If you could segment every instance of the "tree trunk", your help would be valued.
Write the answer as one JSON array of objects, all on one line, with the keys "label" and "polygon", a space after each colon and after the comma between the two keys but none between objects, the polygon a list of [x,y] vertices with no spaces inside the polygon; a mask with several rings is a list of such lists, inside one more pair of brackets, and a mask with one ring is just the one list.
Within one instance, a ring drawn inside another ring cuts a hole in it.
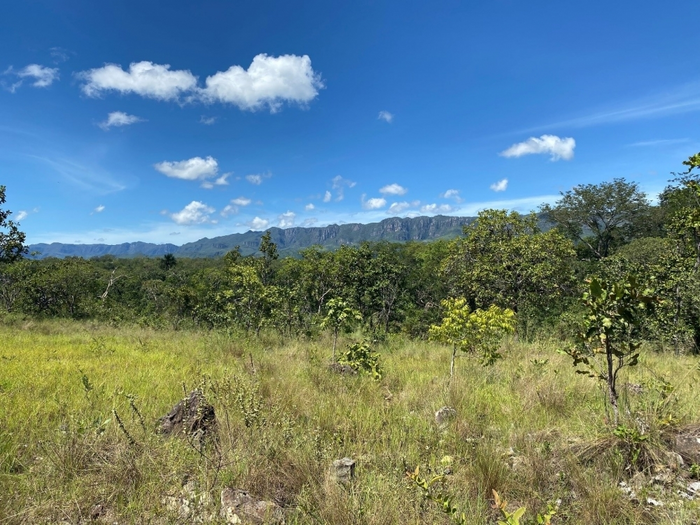
[{"label": "tree trunk", "polygon": [[453,344],[453,349],[451,358],[450,371],[450,379],[452,379],[454,372],[455,356],[456,358],[457,346]]},{"label": "tree trunk", "polygon": [[332,361],[336,363],[336,348],[337,340],[338,330],[337,327],[334,331],[333,345],[332,354]]},{"label": "tree trunk", "polygon": [[615,426],[617,427],[619,418],[618,401],[618,395],[616,390],[614,370],[612,349],[608,341],[606,339],[607,374],[607,379],[609,399],[613,409]]}]

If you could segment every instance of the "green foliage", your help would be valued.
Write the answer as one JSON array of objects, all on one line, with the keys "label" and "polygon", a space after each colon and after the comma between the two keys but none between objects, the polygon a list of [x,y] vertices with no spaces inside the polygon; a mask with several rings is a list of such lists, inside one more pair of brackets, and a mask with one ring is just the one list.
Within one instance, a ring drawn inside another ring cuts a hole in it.
[{"label": "green foliage", "polygon": [[348,350],[341,355],[338,362],[349,366],[357,372],[370,374],[375,381],[381,380],[384,374],[383,370],[379,364],[379,354],[373,351],[369,342],[364,341],[353,343],[348,345]]},{"label": "green foliage", "polygon": [[450,256],[445,260],[444,275],[451,282],[453,294],[467,298],[472,309],[495,305],[521,313],[545,318],[554,316],[576,291],[572,264],[575,256],[572,242],[555,230],[544,232],[540,231],[537,217],[533,214],[524,216],[517,213],[503,210],[486,210],[479,213],[477,220],[464,228],[465,238],[457,240],[453,243]]},{"label": "green foliage", "polygon": [[634,182],[628,182],[623,178],[618,178],[610,182],[580,185],[562,194],[561,198],[554,206],[543,205],[541,210],[565,235],[586,247],[590,255],[598,259],[608,256],[615,248],[639,235],[648,220],[650,209],[647,197]]},{"label": "green foliage", "polygon": [[[566,353],[572,358],[575,367],[582,366],[583,370],[576,371],[607,382],[609,400],[615,415],[615,425],[618,421],[618,401],[617,380],[620,370],[626,366],[635,366],[639,360],[641,312],[658,301],[651,290],[641,288],[633,276],[629,276],[622,282],[606,282],[594,277],[588,281],[588,289],[583,295],[582,301],[586,309],[584,330],[579,336],[578,344],[567,349]],[[598,361],[599,356],[603,358],[603,364]]]},{"label": "green foliage", "polygon": [[[0,264],[5,263],[11,263],[20,260],[26,254],[28,250],[24,243],[26,238],[25,234],[19,230],[18,225],[8,218],[13,212],[0,208]],[[0,184],[0,206],[6,203],[6,187]]]},{"label": "green foliage", "polygon": [[450,345],[465,352],[472,353],[479,351],[481,355],[481,360],[484,365],[492,365],[498,359],[502,357],[498,350],[502,340],[507,334],[515,332],[515,313],[509,309],[504,309],[494,305],[485,310],[478,309],[472,313],[465,298],[452,298],[441,301],[445,313],[440,325],[434,325],[430,327],[429,333],[430,339]]},{"label": "green foliage", "polygon": [[454,522],[460,525],[466,525],[469,523],[465,514],[459,512],[458,508],[452,504],[452,497],[444,491],[444,486],[445,476],[441,475],[436,475],[429,479],[421,477],[419,467],[416,467],[414,471],[406,472],[406,476],[411,485],[419,489],[424,499],[436,503],[442,512],[452,518]]},{"label": "green foliage", "polygon": [[346,300],[339,298],[331,298],[326,305],[326,315],[322,321],[321,325],[322,329],[331,329],[333,333],[333,360],[335,360],[335,356],[338,334],[341,329],[345,329],[351,327],[355,323],[363,319],[359,311],[350,307]]}]

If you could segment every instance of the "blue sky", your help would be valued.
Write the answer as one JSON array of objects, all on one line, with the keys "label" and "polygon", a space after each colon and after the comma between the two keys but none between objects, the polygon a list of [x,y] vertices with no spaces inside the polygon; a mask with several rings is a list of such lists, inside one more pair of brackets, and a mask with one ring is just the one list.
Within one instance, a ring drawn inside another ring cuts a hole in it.
[{"label": "blue sky", "polygon": [[5,2],[0,10],[0,184],[7,185],[7,205],[31,242],[185,242],[252,229],[354,222],[374,222],[393,215],[475,215],[479,209],[494,207],[530,211],[576,185],[625,177],[655,196],[686,157],[700,150],[700,58],[696,36],[687,23],[700,17],[699,2],[530,2],[510,0],[475,2],[154,2],[22,1]]}]

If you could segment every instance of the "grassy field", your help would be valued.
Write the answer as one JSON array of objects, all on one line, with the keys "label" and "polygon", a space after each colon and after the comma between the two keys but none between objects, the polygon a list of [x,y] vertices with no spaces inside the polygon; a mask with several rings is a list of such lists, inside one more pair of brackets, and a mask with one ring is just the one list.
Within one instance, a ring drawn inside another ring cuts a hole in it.
[{"label": "grassy field", "polygon": [[[422,477],[444,475],[432,488],[448,496],[470,524],[496,523],[499,514],[492,507],[492,489],[509,501],[508,509],[528,508],[520,523],[531,523],[551,505],[559,507],[551,523],[599,524],[628,523],[694,524],[700,517],[700,504],[677,494],[699,469],[688,464],[678,468],[665,452],[664,440],[676,429],[698,422],[700,402],[697,357],[644,352],[640,365],[623,378],[623,382],[642,386],[625,388],[622,398],[629,411],[622,422],[646,435],[613,435],[601,386],[588,377],[575,374],[568,357],[557,353],[559,343],[547,340],[529,344],[508,341],[503,359],[487,369],[468,356],[458,358],[454,380],[448,385],[450,348],[394,337],[375,345],[385,374],[381,382],[364,375],[344,377],[328,369],[331,341],[283,340],[269,336],[251,340],[221,333],[170,332],[100,326],[85,323],[17,321],[0,325],[0,523],[224,523],[218,516],[219,494],[224,487],[239,487],[260,498],[275,501],[285,509],[287,523],[388,524],[454,523],[453,519],[406,478],[418,466]],[[218,437],[203,448],[185,440],[156,434],[157,420],[193,388],[200,388],[215,408],[218,420]],[[348,456],[356,460],[356,479],[346,486],[327,479],[332,460]],[[456,408],[457,417],[442,428],[434,421],[435,410],[446,405]],[[629,499],[619,487],[621,481],[634,488],[637,498]],[[647,504],[649,497],[664,505]]]}]

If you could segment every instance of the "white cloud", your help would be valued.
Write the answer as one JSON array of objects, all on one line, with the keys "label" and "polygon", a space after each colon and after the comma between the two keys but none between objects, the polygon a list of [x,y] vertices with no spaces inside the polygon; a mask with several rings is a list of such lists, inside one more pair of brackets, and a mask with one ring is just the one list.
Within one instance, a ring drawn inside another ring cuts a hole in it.
[{"label": "white cloud", "polygon": [[53,82],[59,78],[59,72],[58,68],[51,68],[35,64],[30,64],[16,73],[16,75],[22,78],[34,78],[33,87],[49,87]]},{"label": "white cloud", "polygon": [[442,198],[447,199],[452,199],[456,202],[459,203],[463,202],[463,200],[460,196],[460,191],[456,189],[449,189],[439,196]]},{"label": "white cloud", "polygon": [[226,205],[222,210],[220,214],[224,217],[228,217],[228,216],[236,214],[239,212],[239,208],[237,206],[233,205]]},{"label": "white cloud", "polygon": [[248,182],[255,185],[259,185],[262,184],[263,177],[261,175],[257,174],[250,174],[245,177]]},{"label": "white cloud", "polygon": [[268,220],[260,218],[256,216],[254,219],[246,223],[252,230],[257,231],[263,230],[267,228],[269,224]]},{"label": "white cloud", "polygon": [[69,55],[68,51],[62,48],[58,47],[51,47],[50,50],[50,54],[56,64],[69,60]]},{"label": "white cloud", "polygon": [[396,215],[401,213],[409,209],[416,208],[420,205],[420,201],[416,201],[410,202],[398,202],[392,203],[386,213],[389,215]]},{"label": "white cloud", "polygon": [[285,102],[306,105],[318,95],[318,90],[324,87],[320,77],[311,66],[311,59],[307,56],[285,55],[277,57],[260,54],[255,56],[247,71],[238,65],[232,66],[226,71],[216,73],[206,78],[206,87],[198,91],[200,99],[206,103],[220,102],[233,104],[244,110],[257,110],[268,106],[272,113],[278,111]]},{"label": "white cloud", "polygon": [[213,157],[209,156],[205,158],[197,157],[181,161],[165,161],[155,164],[154,168],[158,171],[169,177],[187,180],[205,180],[215,176],[218,171],[218,163]]},{"label": "white cloud", "polygon": [[15,219],[17,221],[21,221],[26,218],[29,214],[27,211],[21,210],[19,210]]},{"label": "white cloud", "polygon": [[37,87],[49,87],[53,82],[59,78],[59,68],[51,68],[36,64],[30,64],[19,70],[15,70],[11,65],[3,74],[8,75],[13,74],[21,79],[17,82],[12,84],[6,89],[13,93],[23,84],[24,79],[33,79],[32,86]]},{"label": "white cloud", "polygon": [[[336,192],[336,201],[342,201],[344,198],[344,190],[347,188],[353,188],[356,184],[356,182],[346,179],[339,175],[336,175],[332,180],[332,187]],[[330,196],[330,192],[327,191],[325,195]],[[327,202],[324,195],[324,202]]]},{"label": "white cloud", "polygon": [[103,205],[99,205],[92,211],[95,213],[101,213],[103,210],[104,212],[105,206]]},{"label": "white cloud", "polygon": [[311,211],[315,209],[315,207],[313,203],[310,203],[306,205],[304,209],[306,210],[304,211]]},{"label": "white cloud", "polygon": [[278,226],[281,228],[289,228],[294,226],[295,222],[296,215],[293,211],[288,211],[283,213],[278,216]]},{"label": "white cloud", "polygon": [[306,219],[302,222],[302,226],[304,227],[307,227],[312,226],[318,222],[318,219],[313,217],[311,218]]},{"label": "white cloud", "polygon": [[213,186],[218,186],[229,185],[228,178],[233,173],[229,172],[230,173],[225,173],[212,182],[207,180],[201,183],[201,187],[205,189],[211,189],[215,187]]},{"label": "white cloud", "polygon": [[407,189],[395,183],[388,185],[381,188],[379,192],[384,195],[397,195],[401,196],[407,193]]},{"label": "white cloud", "polygon": [[218,117],[214,116],[210,117],[201,116],[199,122],[205,125],[211,125],[215,123]]},{"label": "white cloud", "polygon": [[379,120],[383,120],[388,123],[392,122],[394,118],[394,115],[387,111],[384,111],[384,110],[379,112],[378,118]]},{"label": "white cloud", "polygon": [[236,205],[246,207],[244,206],[248,206],[251,202],[251,199],[242,196],[232,200],[231,202]]},{"label": "white cloud", "polygon": [[180,211],[170,215],[174,222],[181,225],[202,224],[210,222],[215,222],[210,219],[210,215],[215,212],[215,209],[199,201],[193,201],[187,205]]},{"label": "white cloud", "polygon": [[501,156],[509,158],[518,157],[531,154],[549,154],[552,161],[556,161],[561,159],[570,160],[574,157],[575,141],[573,138],[561,138],[555,135],[542,135],[540,138],[532,137],[523,142],[514,144],[512,146],[500,153]]},{"label": "white cloud", "polygon": [[490,185],[490,189],[496,192],[501,192],[506,190],[508,185],[508,179],[503,179]]},{"label": "white cloud", "polygon": [[650,147],[663,146],[689,142],[691,140],[688,138],[684,138],[682,139],[663,139],[644,141],[636,142],[628,145],[631,147]]},{"label": "white cloud", "polygon": [[130,63],[129,71],[124,71],[119,65],[110,64],[80,73],[78,77],[85,82],[81,89],[87,96],[96,97],[107,91],[116,91],[122,94],[134,93],[144,97],[162,100],[176,100],[183,94],[196,88],[197,78],[188,70],[171,70],[168,64],[163,65],[155,64],[149,61]]},{"label": "white cloud", "polygon": [[109,113],[107,119],[99,124],[102,129],[106,131],[111,127],[118,126],[116,127],[130,125],[142,121],[141,118],[134,115],[130,115],[119,111]]},{"label": "white cloud", "polygon": [[332,196],[330,191],[325,191],[325,193],[323,197],[323,202],[326,203],[330,202]]},{"label": "white cloud", "polygon": [[421,207],[420,211],[424,213],[449,213],[455,211],[455,208],[450,205],[446,204],[438,204],[432,203],[434,204],[428,204]]},{"label": "white cloud", "polygon": [[374,198],[366,199],[366,194],[363,194],[361,198],[362,207],[366,210],[375,210],[383,208],[387,203],[386,199],[382,198]]}]

